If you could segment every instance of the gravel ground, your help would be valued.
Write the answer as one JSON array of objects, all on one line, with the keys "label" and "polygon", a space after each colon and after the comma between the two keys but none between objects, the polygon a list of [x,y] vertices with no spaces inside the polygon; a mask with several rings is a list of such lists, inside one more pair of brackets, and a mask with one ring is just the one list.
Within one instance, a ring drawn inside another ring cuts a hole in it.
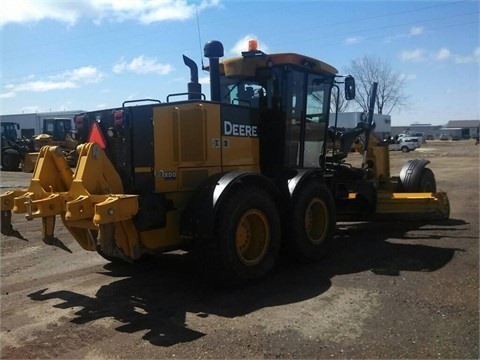
[{"label": "gravel ground", "polygon": [[[287,262],[279,264],[270,276],[246,287],[226,290],[207,286],[201,280],[188,254],[173,253],[130,267],[113,266],[94,253],[83,251],[59,223],[55,234],[71,249],[72,253],[43,245],[40,238],[40,222],[36,220],[26,222],[22,215],[13,215],[13,225],[22,233],[23,239],[6,236],[1,237],[1,359],[47,359],[222,358],[281,358],[364,359],[368,358],[449,359],[479,358],[479,147],[471,141],[432,141],[411,153],[391,153],[392,174],[397,173],[405,161],[412,158],[428,158],[437,180],[437,187],[447,192],[451,203],[451,217],[447,222],[417,223],[394,222],[374,223],[339,223],[334,249],[324,261],[299,267]],[[1,172],[1,190],[28,185],[30,174]]]}]

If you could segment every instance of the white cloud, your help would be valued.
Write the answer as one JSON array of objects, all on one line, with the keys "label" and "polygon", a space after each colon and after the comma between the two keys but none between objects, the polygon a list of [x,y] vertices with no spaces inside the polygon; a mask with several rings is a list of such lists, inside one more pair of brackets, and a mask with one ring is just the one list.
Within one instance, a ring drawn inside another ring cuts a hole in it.
[{"label": "white cloud", "polygon": [[345,44],[348,45],[354,45],[359,43],[363,41],[363,38],[359,37],[350,37],[346,39],[345,40]]},{"label": "white cloud", "polygon": [[418,36],[423,34],[424,32],[424,28],[420,26],[413,26],[406,32],[387,36],[384,40],[387,43],[391,43],[394,41],[396,41],[410,37]]},{"label": "white cloud", "polygon": [[426,56],[426,54],[425,50],[421,49],[413,49],[415,50],[410,50],[402,51],[400,56],[401,56],[402,61],[411,62],[417,62],[425,60]]},{"label": "white cloud", "polygon": [[85,66],[53,76],[43,80],[34,80],[17,83],[6,84],[4,88],[8,92],[2,92],[2,96],[3,98],[15,96],[17,92],[44,92],[56,90],[61,90],[77,88],[84,84],[99,82],[104,76],[98,69],[90,66]]},{"label": "white cloud", "polygon": [[463,55],[453,53],[448,47],[443,47],[436,51],[427,51],[423,49],[406,50],[401,52],[400,56],[402,61],[409,62],[418,62],[427,60],[431,62],[436,61],[442,62],[451,61],[457,64],[461,64],[480,63],[480,47],[476,47],[471,54]]},{"label": "white cloud", "polygon": [[424,30],[423,27],[419,26],[413,26],[410,28],[409,35],[412,36],[417,36],[423,34]]},{"label": "white cloud", "polygon": [[400,56],[402,61],[409,62],[434,61],[438,61],[443,62],[448,61],[452,61],[457,64],[468,64],[477,62],[480,62],[480,47],[476,47],[471,54],[466,55],[462,55],[453,53],[450,49],[446,47],[442,47],[437,51],[427,51],[423,49],[406,50],[401,52]]},{"label": "white cloud", "polygon": [[480,60],[480,47],[476,47],[473,52],[474,57],[478,60],[476,61]]},{"label": "white cloud", "polygon": [[399,79],[402,80],[410,81],[412,80],[416,80],[417,78],[416,74],[410,74],[402,73],[401,75],[400,73]]},{"label": "white cloud", "polygon": [[455,63],[460,64],[466,64],[474,62],[474,60],[473,56],[466,56],[456,55],[455,58]]},{"label": "white cloud", "polygon": [[476,62],[480,62],[480,47],[476,47],[470,55],[455,55],[455,63],[460,64],[466,64]]},{"label": "white cloud", "polygon": [[127,71],[132,72],[136,74],[144,74],[155,73],[159,75],[165,75],[171,73],[174,69],[173,65],[168,64],[164,64],[158,63],[156,59],[150,58],[142,55],[135,58],[129,62],[124,61],[123,59],[113,66],[113,72],[118,74]]},{"label": "white cloud", "polygon": [[61,90],[74,88],[77,86],[75,82],[67,80],[61,81],[57,81],[49,80],[47,81],[34,81],[17,84],[8,84],[4,87],[7,89],[12,90],[16,93],[21,92],[29,92],[27,91],[36,92],[43,92],[55,90]]},{"label": "white cloud", "polygon": [[447,48],[441,48],[437,53],[436,58],[437,60],[442,61],[449,59],[452,55],[450,50]]},{"label": "white cloud", "polygon": [[77,6],[77,2],[23,0],[3,0],[0,6],[1,10],[0,21],[0,26],[10,23],[28,23],[38,21],[45,19],[51,19],[65,23],[72,24],[76,22],[79,16]]},{"label": "white cloud", "polygon": [[2,91],[0,94],[0,99],[3,99],[12,98],[16,96],[16,93],[14,91],[4,92]]},{"label": "white cloud", "polygon": [[195,16],[197,10],[201,10],[212,7],[219,7],[220,0],[203,0],[198,4],[193,2],[189,4],[188,0],[138,0],[134,1],[122,0],[99,0],[77,1],[49,1],[27,0],[1,0],[0,26],[10,23],[29,23],[49,19],[73,25],[81,18],[88,18],[98,23],[104,20],[123,21],[131,20],[146,24],[168,20],[184,20]]},{"label": "white cloud", "polygon": [[444,61],[452,59],[456,64],[467,64],[476,62],[480,62],[480,47],[476,47],[471,54],[465,55],[456,54],[452,53],[449,49],[444,47],[439,50],[435,56],[436,60],[440,61]]},{"label": "white cloud", "polygon": [[199,77],[199,80],[198,80],[200,84],[205,85],[211,84],[210,83],[210,77],[208,76],[203,76]]},{"label": "white cloud", "polygon": [[90,66],[86,66],[71,70],[73,71],[68,71],[60,75],[56,76],[56,78],[67,78],[72,81],[84,83],[98,83],[104,76],[99,70],[94,67]]}]

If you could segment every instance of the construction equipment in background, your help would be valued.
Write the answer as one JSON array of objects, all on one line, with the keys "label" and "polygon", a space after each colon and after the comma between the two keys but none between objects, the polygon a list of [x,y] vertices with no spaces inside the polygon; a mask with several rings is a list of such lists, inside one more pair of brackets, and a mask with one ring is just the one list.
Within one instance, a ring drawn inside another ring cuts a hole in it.
[{"label": "construction equipment in background", "polygon": [[41,147],[47,145],[60,147],[70,167],[75,167],[78,159],[78,152],[75,150],[79,143],[75,138],[76,131],[71,127],[72,120],[68,118],[46,118],[42,120],[42,133],[33,137],[32,139],[21,138],[17,138],[17,132],[20,124],[11,122],[2,122],[2,170],[7,171],[18,171],[19,167],[25,172],[32,172],[34,168]]},{"label": "construction equipment in background", "polygon": [[33,142],[36,151],[40,151],[40,148],[46,145],[55,146],[60,146],[70,167],[75,167],[78,159],[78,152],[75,150],[79,143],[75,138],[76,131],[72,127],[72,120],[68,118],[45,118],[43,121],[42,133],[34,137]]},{"label": "construction equipment in background", "polygon": [[[337,221],[346,219],[375,221],[386,218],[447,219],[449,215],[448,196],[443,192],[437,191],[433,172],[426,167],[428,160],[409,160],[398,176],[390,176],[389,149],[371,133],[376,84],[372,88],[368,118],[353,130],[342,132],[329,122],[331,92],[340,92],[338,84],[343,84],[346,100],[355,97],[355,82],[352,76],[338,76],[334,67],[314,58],[294,53],[266,54],[259,50],[255,41],[249,42],[249,50],[238,57],[223,60],[223,45],[216,40],[205,44],[204,55],[209,58],[210,100],[202,93],[195,62],[184,56],[184,62],[190,68],[191,80],[185,93],[169,95],[164,103],[147,99],[125,102],[118,108],[82,113],[74,118],[82,145],[78,146],[79,158],[74,173],[69,167],[60,147],[47,146],[41,147],[38,163],[28,190],[9,191],[1,196],[2,234],[12,234],[11,213],[25,213],[27,219],[41,218],[43,241],[47,244],[66,247],[53,233],[57,215],[83,249],[97,252],[107,260],[133,262],[145,254],[159,254],[178,249],[191,251],[199,261],[199,267],[210,269],[210,274],[233,281],[247,281],[260,277],[272,269],[280,254],[304,261],[321,259],[332,245]],[[361,165],[355,168],[346,162],[352,147],[359,134],[363,136]],[[181,96],[187,99],[171,102],[172,98]]]},{"label": "construction equipment in background", "polygon": [[18,137],[18,132],[16,131],[20,129],[19,123],[9,122],[1,122],[1,166],[3,171],[17,171],[21,168],[25,172],[32,172],[35,164],[35,156],[31,156],[30,153],[34,151],[34,145],[32,140]]}]

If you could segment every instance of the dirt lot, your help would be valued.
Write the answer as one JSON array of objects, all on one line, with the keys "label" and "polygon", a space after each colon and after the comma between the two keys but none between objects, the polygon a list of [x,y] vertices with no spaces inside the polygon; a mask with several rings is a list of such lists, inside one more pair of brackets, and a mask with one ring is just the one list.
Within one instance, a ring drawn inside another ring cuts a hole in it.
[{"label": "dirt lot", "polygon": [[[451,204],[450,221],[438,223],[339,223],[334,249],[328,258],[321,262],[301,267],[281,263],[268,278],[244,288],[231,290],[208,288],[198,281],[196,270],[187,255],[172,254],[131,267],[114,267],[96,254],[82,250],[61,225],[57,224],[56,234],[71,249],[72,253],[43,245],[39,237],[40,221],[26,222],[22,215],[13,215],[13,225],[23,234],[23,239],[5,236],[1,237],[1,358],[21,358],[103,358],[423,358],[479,358],[479,148],[473,140],[453,142],[432,141],[412,153],[391,153],[392,174],[397,174],[405,161],[412,158],[428,158],[439,188],[448,192]],[[1,172],[1,189],[27,185],[30,174]]]}]

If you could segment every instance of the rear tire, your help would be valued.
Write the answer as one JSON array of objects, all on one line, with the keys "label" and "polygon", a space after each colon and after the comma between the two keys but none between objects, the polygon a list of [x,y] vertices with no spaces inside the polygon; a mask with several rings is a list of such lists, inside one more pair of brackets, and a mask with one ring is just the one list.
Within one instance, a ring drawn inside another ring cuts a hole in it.
[{"label": "rear tire", "polygon": [[[134,261],[126,258],[123,258],[107,254],[102,248],[98,240],[98,231],[96,231],[86,230],[90,232],[90,235],[94,240],[97,244],[96,249],[97,253],[103,258],[113,264],[118,265],[123,265],[130,264],[134,263]],[[117,244],[113,244],[113,247],[118,249],[116,245]],[[109,250],[113,252],[114,249]],[[109,226],[111,225],[106,225]]]},{"label": "rear tire", "polygon": [[280,218],[274,202],[269,194],[261,188],[247,186],[239,186],[226,195],[217,213],[215,236],[211,243],[212,248],[201,251],[207,256],[201,260],[207,265],[207,270],[213,271],[216,278],[220,277],[220,280],[230,280],[234,282],[242,282],[259,278],[273,268],[279,251],[280,241]]},{"label": "rear tire", "polygon": [[97,246],[96,250],[99,255],[106,260],[114,264],[128,264],[128,262],[120,258],[108,255],[102,251],[100,246]]},{"label": "rear tire", "polygon": [[18,152],[16,150],[12,149],[5,149],[2,153],[1,165],[3,170],[6,171],[16,171],[19,169],[20,161],[20,156]]},{"label": "rear tire", "polygon": [[297,260],[304,261],[318,260],[326,255],[330,249],[333,241],[333,237],[336,225],[336,213],[334,201],[331,193],[324,184],[315,181],[311,181],[296,191],[292,200],[293,212],[293,223],[290,237],[287,241],[287,247]]},{"label": "rear tire", "polygon": [[401,150],[403,153],[408,153],[409,152],[409,148],[407,146],[403,146],[402,145]]}]

